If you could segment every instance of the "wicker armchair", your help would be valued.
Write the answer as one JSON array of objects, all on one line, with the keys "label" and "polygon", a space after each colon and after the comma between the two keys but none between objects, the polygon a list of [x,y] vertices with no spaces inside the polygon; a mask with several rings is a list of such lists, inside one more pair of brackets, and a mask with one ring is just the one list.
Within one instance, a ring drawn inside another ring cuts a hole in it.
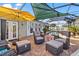
[{"label": "wicker armchair", "polygon": [[33,32],[34,34],[34,41],[36,44],[40,44],[44,42],[44,35],[40,35],[42,34],[39,32]]}]

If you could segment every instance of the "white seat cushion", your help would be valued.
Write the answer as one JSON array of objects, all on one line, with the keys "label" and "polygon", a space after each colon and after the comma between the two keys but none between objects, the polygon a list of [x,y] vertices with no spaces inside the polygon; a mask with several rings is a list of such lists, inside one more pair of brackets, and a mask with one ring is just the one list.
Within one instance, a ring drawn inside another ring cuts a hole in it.
[{"label": "white seat cushion", "polygon": [[34,32],[35,36],[40,36],[40,32]]},{"label": "white seat cushion", "polygon": [[39,40],[43,39],[43,37],[36,37],[37,40]]}]

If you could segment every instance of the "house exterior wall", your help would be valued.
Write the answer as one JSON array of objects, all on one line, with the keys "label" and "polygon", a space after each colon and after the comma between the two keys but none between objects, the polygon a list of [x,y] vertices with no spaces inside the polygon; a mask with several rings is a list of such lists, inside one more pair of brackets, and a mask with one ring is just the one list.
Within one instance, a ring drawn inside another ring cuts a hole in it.
[{"label": "house exterior wall", "polygon": [[[35,30],[36,26],[38,30],[40,28],[42,30],[44,28],[44,24],[36,21],[30,21],[32,22],[28,21],[26,22],[19,22],[19,38],[25,37],[33,35],[33,32],[31,32],[31,28],[34,32]],[[40,26],[39,25],[40,23]]]},{"label": "house exterior wall", "polygon": [[18,26],[19,32],[19,38],[26,37],[27,35],[27,22],[19,22],[18,24],[19,28]]},{"label": "house exterior wall", "polygon": [[19,38],[26,37],[34,34],[32,33],[31,32],[31,28],[35,29],[33,28],[35,27],[31,25],[34,25],[34,22],[31,22],[27,21],[25,22],[19,22]]},{"label": "house exterior wall", "polygon": [[[35,27],[39,27],[39,23],[40,24],[40,28],[41,30],[44,26],[44,24],[36,21],[32,21],[32,22],[27,21],[25,22],[18,22],[18,30],[17,28],[18,32],[18,36],[19,38],[26,37],[34,34],[33,33],[32,31],[31,33],[31,27],[34,31],[35,29]],[[1,19],[0,21],[0,41],[1,39]]]}]

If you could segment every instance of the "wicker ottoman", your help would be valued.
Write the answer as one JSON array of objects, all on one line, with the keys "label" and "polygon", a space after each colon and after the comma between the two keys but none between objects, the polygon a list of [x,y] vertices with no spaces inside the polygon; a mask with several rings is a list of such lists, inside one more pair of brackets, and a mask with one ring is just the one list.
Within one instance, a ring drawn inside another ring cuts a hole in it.
[{"label": "wicker ottoman", "polygon": [[52,40],[46,43],[46,50],[55,55],[58,55],[63,52],[63,44],[64,43],[60,42],[54,40]]},{"label": "wicker ottoman", "polygon": [[17,54],[20,54],[30,50],[31,49],[31,45],[30,41],[26,40],[21,40],[23,41],[16,42],[16,46]]}]

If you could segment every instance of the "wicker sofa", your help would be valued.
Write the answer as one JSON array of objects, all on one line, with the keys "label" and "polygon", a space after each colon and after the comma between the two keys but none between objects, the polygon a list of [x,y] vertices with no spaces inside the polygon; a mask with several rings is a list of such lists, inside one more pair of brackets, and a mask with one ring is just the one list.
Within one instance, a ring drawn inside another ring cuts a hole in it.
[{"label": "wicker sofa", "polygon": [[0,43],[0,47],[2,50],[1,49],[0,53],[1,51],[0,56],[16,56],[17,55],[15,50],[10,48],[8,45],[8,42],[5,40],[1,40]]},{"label": "wicker sofa", "polygon": [[63,44],[63,49],[68,49],[69,47],[69,43],[68,45],[67,39],[59,38],[54,40],[64,43]]},{"label": "wicker sofa", "polygon": [[60,31],[61,34],[65,36],[63,37],[59,36],[61,37],[55,40],[65,43],[64,44],[63,48],[66,49],[68,49],[70,45],[70,33],[67,31]]}]

